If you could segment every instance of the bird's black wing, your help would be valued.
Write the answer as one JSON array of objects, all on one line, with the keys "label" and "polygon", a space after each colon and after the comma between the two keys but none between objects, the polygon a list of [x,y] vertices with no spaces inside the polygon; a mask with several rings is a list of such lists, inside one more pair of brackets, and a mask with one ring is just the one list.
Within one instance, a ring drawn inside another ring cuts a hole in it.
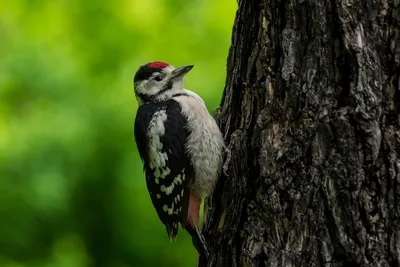
[{"label": "bird's black wing", "polygon": [[171,239],[175,238],[178,232],[178,223],[186,224],[189,201],[189,192],[188,187],[192,181],[193,173],[193,168],[187,155],[185,149],[186,140],[190,133],[185,126],[187,122],[187,118],[182,115],[180,106],[175,100],[169,100],[161,103],[145,104],[140,107],[136,116],[135,123],[135,137],[139,153],[144,163],[147,185],[150,195],[153,204],[161,221],[165,224],[169,235]]}]

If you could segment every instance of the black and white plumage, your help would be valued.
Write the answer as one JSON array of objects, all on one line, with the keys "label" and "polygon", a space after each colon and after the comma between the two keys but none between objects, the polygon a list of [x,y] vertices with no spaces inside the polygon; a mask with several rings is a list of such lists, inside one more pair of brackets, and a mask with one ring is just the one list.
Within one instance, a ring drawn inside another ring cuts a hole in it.
[{"label": "black and white plumage", "polygon": [[178,103],[173,100],[169,100],[159,103],[150,103],[142,105],[138,110],[135,122],[135,137],[137,141],[138,150],[144,161],[144,167],[146,174],[146,182],[151,198],[153,204],[161,221],[165,224],[170,238],[175,238],[178,232],[178,223],[186,224],[189,199],[189,191],[187,189],[191,182],[193,172],[193,168],[188,159],[184,145],[190,133],[185,127],[187,120],[181,113],[181,109]]},{"label": "black and white plumage", "polygon": [[135,121],[135,138],[140,155],[143,161],[147,186],[153,204],[161,221],[165,224],[169,237],[174,240],[178,232],[179,223],[192,235],[193,241],[201,256],[207,257],[208,253],[207,246],[198,228],[200,201],[212,193],[222,166],[222,157],[224,149],[224,141],[221,133],[216,123],[207,110],[203,100],[194,92],[184,89],[183,82],[184,76],[193,66],[177,68],[162,62],[154,62],[141,66],[134,77],[134,87],[139,106]]}]

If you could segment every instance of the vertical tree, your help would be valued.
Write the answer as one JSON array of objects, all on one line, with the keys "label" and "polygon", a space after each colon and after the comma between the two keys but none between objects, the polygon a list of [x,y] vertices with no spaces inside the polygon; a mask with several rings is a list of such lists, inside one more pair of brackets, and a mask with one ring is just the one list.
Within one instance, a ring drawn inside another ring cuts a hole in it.
[{"label": "vertical tree", "polygon": [[228,149],[221,179],[213,195],[208,201],[208,214],[203,230],[212,252],[212,266],[400,266],[400,29],[400,0],[309,0],[241,0],[234,27],[227,67],[228,72],[219,122],[226,139]]}]

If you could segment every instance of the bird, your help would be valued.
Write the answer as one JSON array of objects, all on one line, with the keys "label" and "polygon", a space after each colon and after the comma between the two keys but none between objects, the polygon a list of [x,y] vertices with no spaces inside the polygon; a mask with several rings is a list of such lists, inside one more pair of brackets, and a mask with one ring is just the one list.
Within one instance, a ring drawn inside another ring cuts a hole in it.
[{"label": "bird", "polygon": [[201,260],[207,260],[209,256],[209,248],[200,230],[199,214],[201,202],[212,193],[219,178],[221,171],[225,146],[223,135],[214,119],[207,110],[204,100],[196,93],[184,88],[184,77],[195,65],[189,65],[177,68],[167,63],[159,61],[155,61],[140,66],[133,77],[133,86],[138,105],[134,126],[134,134],[137,147],[143,166],[147,188],[153,205],[160,220],[165,226],[170,240],[174,241],[177,237],[179,224],[191,235],[193,243],[199,254]]}]

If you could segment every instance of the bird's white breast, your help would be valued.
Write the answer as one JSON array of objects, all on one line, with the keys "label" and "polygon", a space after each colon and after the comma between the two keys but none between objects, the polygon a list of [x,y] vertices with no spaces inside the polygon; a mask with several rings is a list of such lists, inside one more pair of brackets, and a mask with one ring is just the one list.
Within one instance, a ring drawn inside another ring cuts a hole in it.
[{"label": "bird's white breast", "polygon": [[178,96],[173,98],[181,105],[182,112],[187,118],[188,122],[188,126],[191,131],[191,133],[187,140],[186,148],[191,158],[191,162],[194,168],[195,176],[195,181],[191,189],[198,197],[202,198],[211,193],[219,176],[220,171],[222,167],[222,158],[224,147],[224,140],[222,134],[213,118],[209,113],[202,99],[196,94],[186,89],[185,92],[188,96]]}]

